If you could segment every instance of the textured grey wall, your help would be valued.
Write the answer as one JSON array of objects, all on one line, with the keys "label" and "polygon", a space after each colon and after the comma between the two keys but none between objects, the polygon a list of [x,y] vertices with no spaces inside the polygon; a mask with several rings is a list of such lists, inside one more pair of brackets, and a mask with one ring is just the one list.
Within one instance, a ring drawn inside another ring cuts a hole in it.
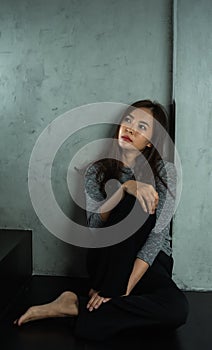
[{"label": "textured grey wall", "polygon": [[212,178],[211,174],[212,156],[212,43],[211,21],[212,15],[212,3],[208,0],[199,1],[195,0],[179,0],[177,9],[176,66],[175,92],[177,109],[176,118],[176,144],[182,161],[183,173],[183,188],[181,201],[176,214],[174,223],[173,247],[175,262],[175,280],[182,287],[186,289],[195,289],[212,290],[212,254],[211,219],[212,207],[211,203],[212,193]]},{"label": "textured grey wall", "polygon": [[[45,229],[38,219],[32,207],[29,196],[27,182],[28,164],[33,147],[41,131],[58,116],[75,107],[92,102],[109,101],[128,103],[141,98],[150,98],[157,99],[165,104],[169,104],[171,89],[171,2],[167,0],[135,0],[131,1],[123,0],[112,1],[98,0],[85,1],[79,0],[0,0],[1,31],[0,44],[1,86],[1,129],[0,146],[1,144],[0,219],[1,227],[20,228],[31,228],[33,232],[34,273],[62,275],[86,275],[85,264],[86,249],[68,245],[57,239]],[[62,172],[55,170],[56,175],[53,179],[53,187],[65,189],[64,182],[67,163],[65,156],[61,154],[59,165]],[[60,194],[60,202],[66,212],[70,208],[65,191],[64,196]],[[82,135],[71,142],[80,148],[84,141]],[[92,130],[90,135],[86,136],[89,140],[98,131]]]}]

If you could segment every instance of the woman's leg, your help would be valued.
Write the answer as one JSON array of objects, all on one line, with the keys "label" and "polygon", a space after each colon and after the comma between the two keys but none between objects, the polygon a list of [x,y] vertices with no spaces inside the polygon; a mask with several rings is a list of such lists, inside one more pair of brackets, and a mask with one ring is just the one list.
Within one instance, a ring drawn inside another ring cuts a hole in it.
[{"label": "woman's leg", "polygon": [[[88,249],[87,258],[87,268],[88,274],[90,278],[90,284],[92,288],[99,291],[101,287],[104,280],[105,274],[108,268],[108,262],[111,250],[111,247],[104,247],[102,248],[92,248]],[[125,198],[118,204],[116,208],[112,210],[110,217],[104,227],[109,227],[122,220],[126,216],[128,215],[134,204],[135,200],[133,196],[126,194]]]},{"label": "woman's leg", "polygon": [[[120,243],[110,247],[102,248],[95,250],[95,256],[90,255],[90,269],[94,283],[94,284],[90,286],[98,291],[101,284],[101,291],[105,296],[120,295],[125,293],[127,279],[132,267],[132,263],[136,254],[135,249],[139,249],[138,242],[138,237],[144,238],[145,236],[153,226],[153,216],[152,214],[145,224],[141,234],[135,234],[128,239]],[[61,294],[61,296],[52,302],[47,304],[30,307],[25,314],[19,318],[16,323],[20,324],[34,320],[45,318],[54,317],[75,316],[78,314],[77,303],[77,295],[71,292],[66,292]],[[118,210],[114,211],[110,219],[110,224],[113,224],[126,215],[130,208],[134,203],[133,197],[129,196],[128,200],[126,195],[126,199],[120,203]]]},{"label": "woman's leg", "polygon": [[58,298],[51,302],[50,303],[31,307],[18,319],[14,322],[16,324],[20,326],[24,323],[31,321],[47,318],[58,317],[64,317],[77,316],[78,314],[78,298],[76,294],[72,292],[67,291],[67,292],[62,293]]},{"label": "woman's leg", "polygon": [[[96,264],[97,270],[100,266],[99,272],[103,278],[101,285],[101,294],[107,297],[112,296],[119,296],[125,293],[128,279],[132,268],[136,253],[142,244],[144,243],[155,223],[155,215],[150,215],[142,227],[134,234],[123,242],[107,248],[103,248],[105,254],[99,254],[104,264],[104,269],[102,269],[103,264]],[[51,303],[30,308],[17,322],[19,325],[26,322],[43,318],[55,317],[74,316],[78,315],[78,307],[76,294],[69,292],[65,292],[57,299]],[[126,216],[127,211],[129,211],[129,201],[126,200],[120,203],[119,211],[114,212],[114,214],[111,218],[110,223],[114,223],[122,217]],[[86,306],[89,299],[85,297],[84,302],[84,308],[82,308],[83,312],[88,312]],[[101,306],[102,309],[106,304]],[[141,214],[145,215],[141,210]]]},{"label": "woman's leg", "polygon": [[[155,215],[148,215],[139,207],[139,215],[140,221],[144,223],[141,228],[134,233],[130,237],[119,243],[108,247],[91,249],[88,252],[88,256],[87,265],[90,278],[91,287],[99,291],[100,289],[100,295],[107,297],[118,296],[125,294],[129,277],[132,270],[136,255],[141,246],[144,244],[148,236],[155,224]],[[134,204],[135,200],[133,196],[127,195],[112,212],[107,224],[108,228],[128,215]]]},{"label": "woman's leg", "polygon": [[151,273],[146,275],[146,279],[138,286],[137,291],[133,290],[132,293],[141,293],[122,297],[115,297],[106,303],[101,305],[100,308],[91,312],[86,307],[89,298],[83,297],[78,297],[72,292],[63,292],[60,297],[51,303],[30,308],[25,314],[18,319],[16,323],[20,325],[27,322],[52,317],[59,317],[76,316],[76,321],[74,330],[76,335],[82,338],[96,340],[104,340],[122,331],[130,329],[138,329],[138,333],[143,329],[155,327],[165,329],[176,328],[185,323],[188,315],[188,303],[184,295],[169,277],[154,273],[150,269]]},{"label": "woman's leg", "polygon": [[[166,330],[170,329],[174,329],[185,323],[188,315],[188,302],[184,295],[170,278],[166,277],[162,278],[163,282],[163,287],[156,287],[157,281],[162,277],[152,274],[148,276],[155,281],[148,286],[147,278],[144,284],[143,293],[139,294],[134,294],[122,297],[115,297],[106,303],[101,305],[99,309],[89,312],[86,308],[87,298],[79,297],[79,314],[76,320],[75,329],[75,335],[84,339],[101,340],[107,339],[116,334],[131,329],[136,329],[140,332],[148,328],[154,328]],[[157,284],[161,285],[161,281]],[[148,290],[153,288],[153,291]]]}]

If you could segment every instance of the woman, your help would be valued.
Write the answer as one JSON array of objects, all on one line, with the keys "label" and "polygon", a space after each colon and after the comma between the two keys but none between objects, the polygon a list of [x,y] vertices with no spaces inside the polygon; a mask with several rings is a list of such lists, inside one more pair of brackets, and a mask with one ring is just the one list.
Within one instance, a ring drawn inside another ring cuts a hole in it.
[{"label": "woman", "polygon": [[[34,320],[43,318],[75,316],[75,334],[83,338],[90,339],[102,340],[127,329],[142,329],[148,327],[176,328],[186,322],[188,311],[188,304],[184,294],[176,285],[171,277],[173,262],[171,255],[170,238],[169,233],[171,212],[173,213],[176,178],[174,164],[162,160],[161,155],[164,142],[164,130],[167,130],[167,120],[165,111],[159,103],[148,100],[142,100],[134,103],[126,110],[115,135],[112,150],[110,156],[95,163],[86,170],[85,182],[88,225],[93,229],[97,229],[101,232],[100,227],[106,227],[111,230],[114,224],[118,224],[124,220],[133,209],[136,202],[140,205],[136,216],[140,223],[139,228],[125,239],[118,243],[101,248],[89,249],[88,254],[88,270],[90,277],[90,288],[88,297],[78,296],[74,293],[69,291],[64,292],[55,300],[48,304],[32,307],[15,322],[19,325]],[[112,178],[118,180],[108,200],[105,185]],[[165,214],[161,220],[161,214],[165,206]]]}]

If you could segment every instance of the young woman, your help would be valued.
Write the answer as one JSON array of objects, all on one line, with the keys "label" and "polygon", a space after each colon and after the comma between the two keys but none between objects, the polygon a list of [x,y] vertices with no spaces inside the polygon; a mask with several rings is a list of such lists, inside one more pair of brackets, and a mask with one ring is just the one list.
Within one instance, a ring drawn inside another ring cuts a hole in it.
[{"label": "young woman", "polygon": [[[70,291],[63,292],[56,300],[48,304],[31,307],[15,323],[21,325],[27,322],[43,318],[73,316],[75,320],[74,332],[77,336],[88,339],[102,340],[128,329],[143,329],[147,327],[168,328],[176,328],[185,323],[188,315],[188,305],[185,295],[177,286],[171,278],[172,274],[173,260],[171,256],[170,220],[173,212],[176,186],[176,174],[174,164],[161,159],[164,142],[164,130],[167,130],[167,117],[164,109],[159,103],[148,100],[142,100],[134,103],[126,110],[115,135],[112,150],[109,157],[98,161],[88,167],[85,176],[85,183],[88,226],[102,234],[100,227],[105,227],[109,230],[113,230],[113,225],[118,224],[125,220],[134,208],[135,203],[139,204],[136,214],[137,227],[134,231],[134,221],[127,226],[132,230],[127,238],[118,243],[100,248],[93,248],[88,250],[88,270],[90,278],[90,289],[87,297],[80,296]],[[111,179],[118,180],[108,200],[106,192],[106,183]]]}]

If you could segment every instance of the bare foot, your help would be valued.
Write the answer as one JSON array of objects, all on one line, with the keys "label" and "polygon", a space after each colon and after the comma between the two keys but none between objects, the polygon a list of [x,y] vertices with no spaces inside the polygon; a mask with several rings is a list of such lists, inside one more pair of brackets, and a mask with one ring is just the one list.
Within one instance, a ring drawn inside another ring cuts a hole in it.
[{"label": "bare foot", "polygon": [[30,307],[20,318],[14,321],[14,324],[16,324],[19,326],[27,322],[41,319],[54,317],[58,317],[77,316],[78,314],[78,299],[76,294],[72,292],[68,291],[62,293],[59,297],[52,302],[47,304],[35,306]]}]

